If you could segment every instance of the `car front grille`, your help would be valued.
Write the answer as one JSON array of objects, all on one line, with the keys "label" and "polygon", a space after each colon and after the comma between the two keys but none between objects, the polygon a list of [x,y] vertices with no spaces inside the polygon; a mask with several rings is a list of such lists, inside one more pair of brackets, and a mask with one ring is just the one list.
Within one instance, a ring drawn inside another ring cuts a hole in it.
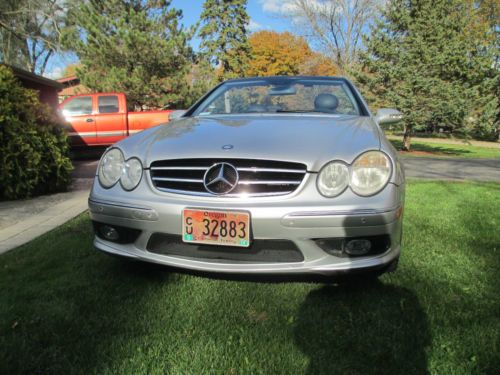
[{"label": "car front grille", "polygon": [[294,192],[302,182],[307,171],[306,165],[300,163],[249,159],[179,159],[155,161],[150,166],[150,172],[153,184],[158,190],[172,193],[207,196],[215,196],[205,188],[204,179],[207,170],[216,164],[227,163],[236,168],[239,178],[236,186],[228,193],[221,196],[226,197],[251,197],[285,195]]}]

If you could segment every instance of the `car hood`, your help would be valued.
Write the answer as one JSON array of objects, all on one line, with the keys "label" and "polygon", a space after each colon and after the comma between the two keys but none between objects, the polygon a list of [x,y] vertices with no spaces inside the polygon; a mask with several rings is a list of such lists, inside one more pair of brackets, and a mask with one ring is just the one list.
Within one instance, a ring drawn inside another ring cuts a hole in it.
[{"label": "car hood", "polygon": [[305,163],[309,171],[317,171],[329,160],[342,160],[350,164],[361,152],[380,148],[380,137],[378,129],[370,117],[310,115],[280,115],[209,116],[180,119],[148,130],[122,141],[119,145],[127,156],[140,156],[148,167],[152,161],[166,159],[197,158],[243,158],[288,161]]}]

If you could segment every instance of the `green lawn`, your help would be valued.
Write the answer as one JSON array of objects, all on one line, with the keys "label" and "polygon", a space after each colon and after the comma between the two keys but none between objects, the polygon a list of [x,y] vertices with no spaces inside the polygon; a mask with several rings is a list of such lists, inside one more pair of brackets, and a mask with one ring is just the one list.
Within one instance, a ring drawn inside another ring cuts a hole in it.
[{"label": "green lawn", "polygon": [[0,256],[0,374],[37,373],[222,374],[423,374],[476,374],[496,373],[500,367],[500,230],[500,184],[425,182],[409,182],[405,218],[405,246],[399,270],[370,285],[331,286],[303,283],[260,283],[218,280],[169,272],[164,268],[122,261],[93,251],[90,222],[85,215],[19,249]]},{"label": "green lawn", "polygon": [[[469,158],[500,158],[500,148],[493,148],[471,145],[465,143],[463,144],[453,144],[418,141],[413,140],[411,143],[411,148],[412,152],[408,153],[403,153],[403,155],[426,157],[446,157]],[[390,138],[391,142],[397,150],[401,150],[402,144],[402,140]]]}]

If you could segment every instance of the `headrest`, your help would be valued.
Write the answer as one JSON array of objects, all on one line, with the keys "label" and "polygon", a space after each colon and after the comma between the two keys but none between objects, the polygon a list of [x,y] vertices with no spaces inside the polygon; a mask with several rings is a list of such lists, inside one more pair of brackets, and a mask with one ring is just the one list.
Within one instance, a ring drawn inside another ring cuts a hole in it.
[{"label": "headrest", "polygon": [[337,109],[339,102],[338,98],[334,95],[332,94],[322,93],[324,94],[320,94],[316,97],[314,102],[315,110],[332,113]]}]

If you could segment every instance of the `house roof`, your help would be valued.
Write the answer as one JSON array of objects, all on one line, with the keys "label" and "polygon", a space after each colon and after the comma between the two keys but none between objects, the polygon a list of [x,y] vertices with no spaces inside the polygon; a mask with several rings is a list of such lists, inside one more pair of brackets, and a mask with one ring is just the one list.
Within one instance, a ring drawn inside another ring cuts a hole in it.
[{"label": "house roof", "polygon": [[53,87],[59,90],[63,88],[62,84],[54,80],[38,75],[17,67],[6,64],[2,64],[8,67],[13,71],[15,76],[22,80],[29,81],[48,86]]},{"label": "house roof", "polygon": [[72,75],[70,76],[64,77],[57,79],[58,82],[63,84],[72,82],[73,81],[79,81],[79,79],[76,75]]}]

